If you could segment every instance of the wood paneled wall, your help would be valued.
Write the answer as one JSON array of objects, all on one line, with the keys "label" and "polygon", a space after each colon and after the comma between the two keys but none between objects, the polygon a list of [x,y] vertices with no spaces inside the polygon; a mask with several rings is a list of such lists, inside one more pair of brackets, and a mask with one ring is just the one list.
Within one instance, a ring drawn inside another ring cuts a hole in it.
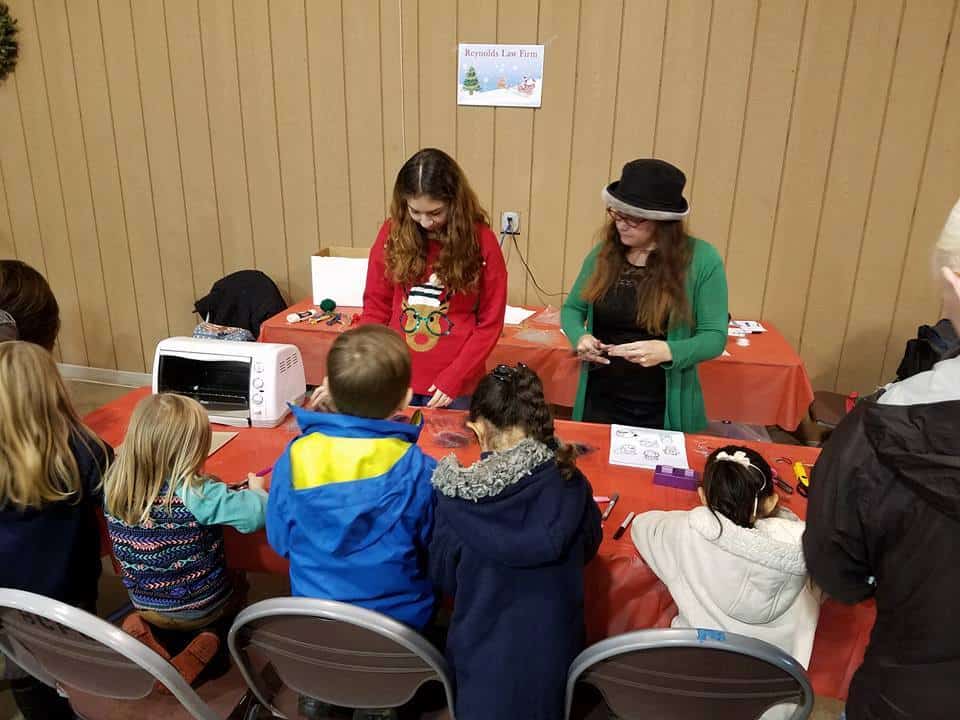
[{"label": "wood paneled wall", "polygon": [[[157,340],[193,327],[192,304],[221,275],[245,267],[263,268],[294,300],[310,293],[308,255],[323,244],[369,246],[385,214],[393,179],[404,159],[421,146],[438,146],[457,156],[489,211],[520,210],[524,234],[508,248],[512,302],[555,303],[571,284],[603,218],[599,192],[629,158],[661,156],[688,172],[692,232],[714,243],[725,254],[734,314],[775,323],[800,350],[816,387],[865,390],[890,377],[916,324],[936,319],[940,301],[928,267],[930,247],[960,190],[960,19],[957,0],[248,0],[11,0],[20,23],[21,63],[0,91],[0,256],[20,257],[45,273],[57,293],[64,317],[58,353],[64,362],[130,370],[148,370]],[[458,108],[454,102],[457,41],[546,44],[546,82],[541,109]],[[544,291],[524,271],[524,260]]]}]

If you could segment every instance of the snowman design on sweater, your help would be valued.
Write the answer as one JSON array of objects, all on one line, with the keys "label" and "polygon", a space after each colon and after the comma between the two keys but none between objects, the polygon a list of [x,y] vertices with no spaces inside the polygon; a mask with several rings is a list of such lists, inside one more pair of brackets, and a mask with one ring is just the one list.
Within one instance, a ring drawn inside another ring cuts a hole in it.
[{"label": "snowman design on sweater", "polygon": [[453,325],[448,316],[449,302],[444,297],[444,287],[434,272],[426,283],[412,286],[405,301],[401,305],[400,323],[408,345],[414,352],[427,352],[435,348],[441,337],[451,334]]}]

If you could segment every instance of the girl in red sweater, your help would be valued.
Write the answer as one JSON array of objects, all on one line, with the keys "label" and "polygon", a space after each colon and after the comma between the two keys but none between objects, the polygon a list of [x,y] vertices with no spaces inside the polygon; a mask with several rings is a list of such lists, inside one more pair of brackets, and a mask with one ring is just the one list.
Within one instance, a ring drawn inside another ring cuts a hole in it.
[{"label": "girl in red sweater", "polygon": [[412,404],[463,409],[469,406],[469,395],[485,372],[485,361],[502,333],[506,301],[507,279],[505,261],[486,214],[457,163],[443,151],[431,148],[420,150],[403,165],[395,182],[389,218],[383,223],[370,254],[361,322],[387,325],[403,335],[412,354]]}]

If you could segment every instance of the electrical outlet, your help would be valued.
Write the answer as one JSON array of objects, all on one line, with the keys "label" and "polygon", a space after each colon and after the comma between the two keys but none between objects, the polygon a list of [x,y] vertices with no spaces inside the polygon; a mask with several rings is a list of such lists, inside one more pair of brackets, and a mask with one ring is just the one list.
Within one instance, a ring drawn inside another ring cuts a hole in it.
[{"label": "electrical outlet", "polygon": [[519,234],[520,228],[520,216],[518,212],[512,211],[502,212],[501,233],[514,235]]}]

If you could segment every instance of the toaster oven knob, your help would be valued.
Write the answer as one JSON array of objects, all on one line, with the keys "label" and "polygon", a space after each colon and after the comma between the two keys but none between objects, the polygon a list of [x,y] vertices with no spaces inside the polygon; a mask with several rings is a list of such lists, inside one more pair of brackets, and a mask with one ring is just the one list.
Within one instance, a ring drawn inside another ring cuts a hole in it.
[{"label": "toaster oven knob", "polygon": [[264,382],[262,378],[254,378],[253,382],[252,383],[254,388],[258,389],[262,389],[264,385]]},{"label": "toaster oven knob", "polygon": [[264,365],[262,362],[258,362],[256,363],[255,364],[255,372],[260,373],[264,372]]},{"label": "toaster oven knob", "polygon": [[263,403],[263,395],[260,393],[256,393],[253,397],[252,399],[253,403],[258,405]]}]

